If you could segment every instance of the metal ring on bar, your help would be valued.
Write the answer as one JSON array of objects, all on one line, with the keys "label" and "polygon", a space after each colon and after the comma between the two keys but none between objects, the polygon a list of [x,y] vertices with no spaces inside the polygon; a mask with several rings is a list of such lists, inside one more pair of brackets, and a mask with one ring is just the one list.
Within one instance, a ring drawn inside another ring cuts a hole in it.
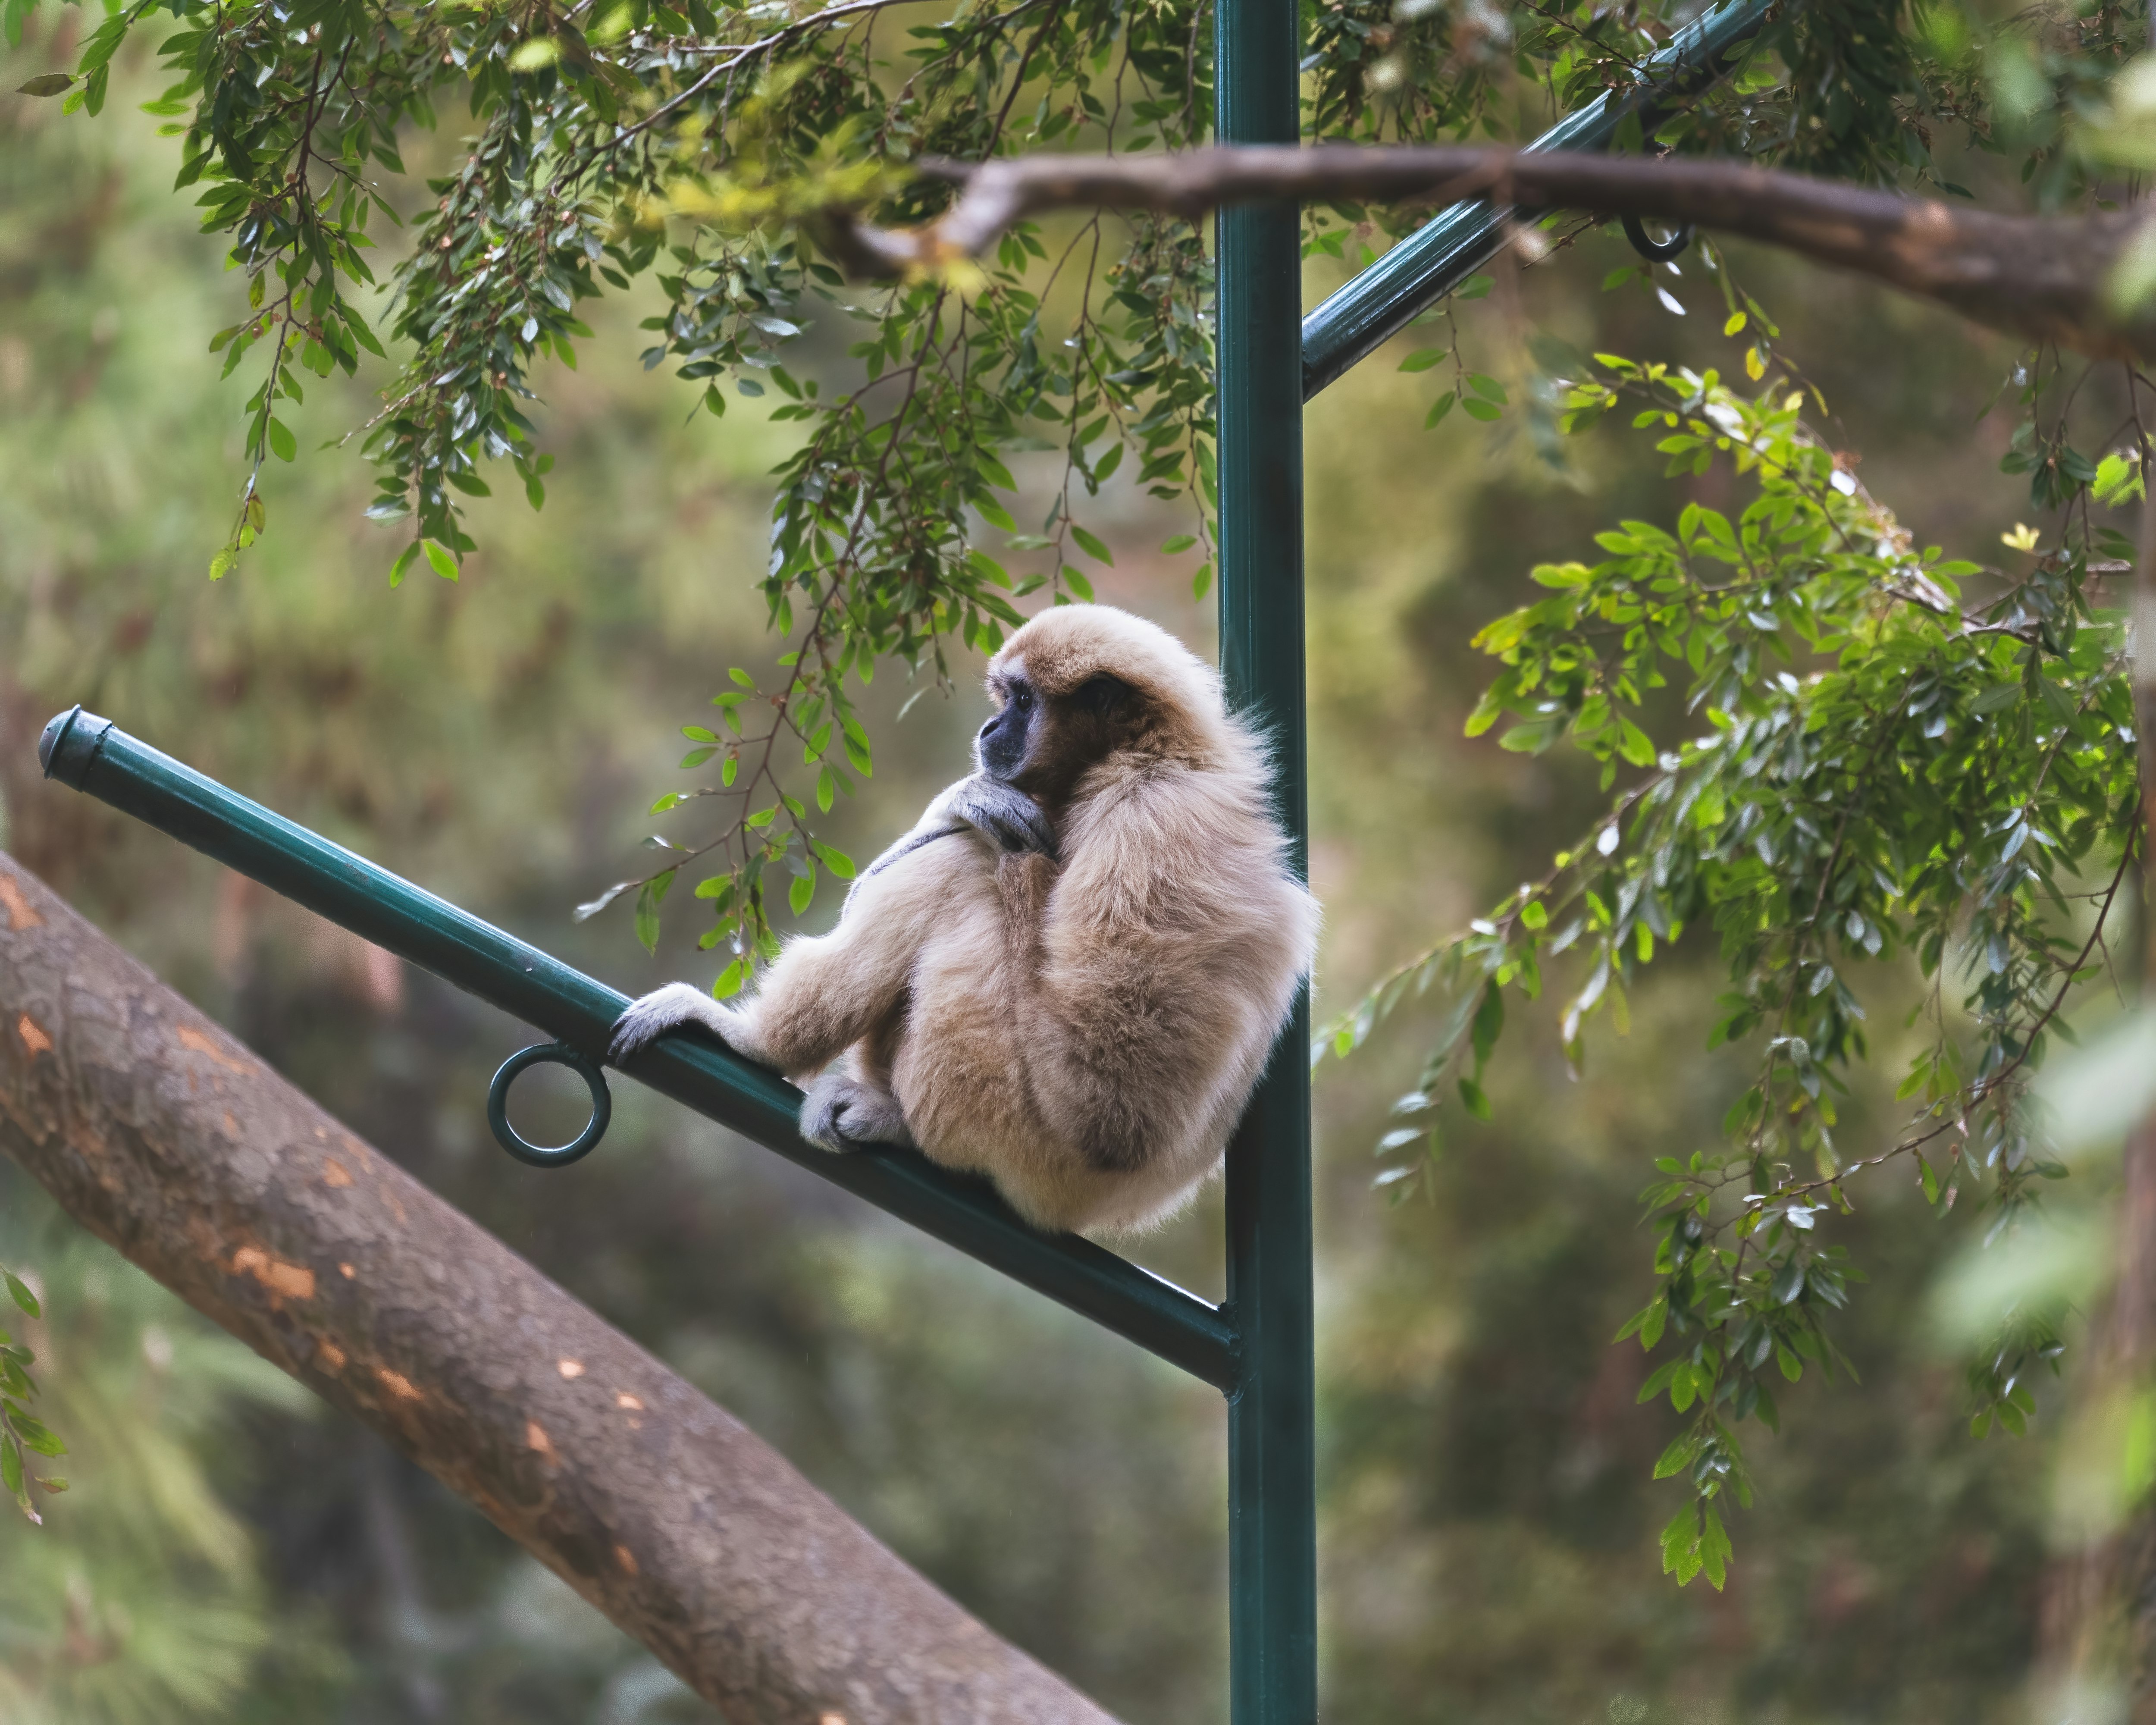
[{"label": "metal ring on bar", "polygon": [[[548,1168],[564,1167],[578,1160],[596,1147],[609,1126],[612,1099],[600,1065],[580,1051],[562,1042],[527,1047],[510,1056],[497,1070],[490,1084],[487,1101],[488,1122],[497,1142],[511,1157],[531,1166]],[[567,1144],[552,1147],[536,1146],[523,1139],[508,1121],[506,1104],[510,1085],[526,1067],[547,1061],[568,1066],[583,1078],[590,1091],[593,1111],[589,1122],[578,1137]]]},{"label": "metal ring on bar", "polygon": [[1694,225],[1688,223],[1679,224],[1669,239],[1661,241],[1651,240],[1639,217],[1629,214],[1621,218],[1624,232],[1636,252],[1652,264],[1671,261],[1686,249],[1694,236]]}]

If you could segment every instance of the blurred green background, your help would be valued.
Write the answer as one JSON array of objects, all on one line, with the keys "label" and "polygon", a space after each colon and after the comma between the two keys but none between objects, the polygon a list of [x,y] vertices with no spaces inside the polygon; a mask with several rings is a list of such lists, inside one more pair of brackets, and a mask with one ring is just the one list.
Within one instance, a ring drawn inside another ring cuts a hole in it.
[{"label": "blurred green background", "polygon": [[[730,663],[763,665],[764,475],[794,434],[740,399],[721,422],[636,360],[638,305],[604,307],[578,370],[546,372],[542,444],[560,458],[543,514],[508,495],[471,511],[480,547],[460,583],[385,583],[397,537],[360,518],[370,485],[354,450],[316,450],[365,419],[383,375],[309,387],[296,466],[271,464],[269,536],[217,586],[203,572],[228,524],[250,370],[221,383],[204,347],[240,292],[169,187],[177,151],[132,105],[155,93],[131,64],[100,120],[0,95],[0,844],[353,1127],[731,1408],[953,1596],[1137,1725],[1224,1717],[1224,1420],[1214,1394],[705,1122],[623,1085],[605,1153],[562,1174],[512,1164],[484,1131],[485,1078],[527,1036],[510,1021],[35,773],[38,727],[74,701],[630,992],[708,971],[685,916],[649,959],[618,911],[579,927],[568,908],[640,864],[647,807]],[[2024,1441],[1969,1438],[1958,1368],[1923,1321],[1928,1289],[1981,1222],[1931,1223],[1904,1172],[1871,1178],[1840,1229],[1870,1278],[1840,1335],[1866,1386],[1806,1381],[1785,1399],[1726,1594],[1663,1579],[1654,1536],[1678,1498],[1648,1480],[1668,1416],[1634,1405],[1643,1356],[1607,1340],[1650,1286],[1633,1200],[1654,1157],[1712,1145],[1738,1071],[1704,1050],[1716,976],[1706,949],[1654,968],[1625,1041],[1599,1032],[1584,1077],[1569,1081],[1550,1024],[1509,1040],[1491,1074],[1495,1122],[1455,1124],[1430,1200],[1389,1208],[1369,1188],[1372,1144],[1419,1058],[1414,1014],[1318,1085],[1322,1636],[1328,1718],[1358,1722],[1847,1721],[2020,1717],[2046,1600],[2058,1392]],[[44,1530],[0,1518],[0,1722],[505,1722],[595,1725],[716,1717],[478,1515],[79,1233],[0,1163],[0,1258],[36,1274],[51,1317],[35,1333],[55,1424],[78,1442]],[[1612,425],[1551,455],[1525,415],[1421,429],[1434,381],[1395,369],[1405,340],[1323,396],[1308,417],[1313,876],[1328,911],[1318,1014],[1547,862],[1590,819],[1592,773],[1460,737],[1483,675],[1469,637],[1522,594],[1533,562],[1590,554],[1596,527],[1729,495],[1723,475],[1671,487],[1647,443]],[[1733,260],[1834,410],[1825,427],[1919,536],[1984,555],[2021,501],[1995,469],[2010,425],[1978,418],[2013,355],[1940,313],[1741,250]],[[1659,280],[1691,314],[1599,284],[1629,254],[1592,234],[1460,315],[1474,366],[1525,390],[1570,347],[1737,367],[1716,290],[1689,258]],[[901,669],[879,676],[876,777],[833,818],[834,841],[871,854],[952,777],[983,706],[965,663],[958,696],[914,705]],[[1099,591],[1209,648],[1213,619],[1152,547],[1184,522],[1122,493],[1101,506],[1119,557]],[[1217,1194],[1137,1253],[1203,1292],[1219,1290]],[[0,90],[71,59],[51,11],[0,64]],[[1891,1076],[1845,1116],[1847,1143],[1878,1135]],[[1897,1071],[1897,1014],[1879,1012],[1882,1070]],[[569,1121],[573,1099],[553,1096],[526,1129]]]}]

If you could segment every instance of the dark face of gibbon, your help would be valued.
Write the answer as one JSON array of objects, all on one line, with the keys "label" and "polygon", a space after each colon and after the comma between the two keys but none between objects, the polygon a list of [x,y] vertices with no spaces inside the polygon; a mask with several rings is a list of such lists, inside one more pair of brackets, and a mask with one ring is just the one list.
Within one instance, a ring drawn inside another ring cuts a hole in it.
[{"label": "dark face of gibbon", "polygon": [[983,727],[976,744],[981,769],[1053,810],[1067,803],[1085,772],[1126,742],[1141,702],[1131,685],[1106,673],[1095,674],[1072,691],[1049,695],[1035,686],[1021,665],[1014,665],[996,680],[1003,706]]}]

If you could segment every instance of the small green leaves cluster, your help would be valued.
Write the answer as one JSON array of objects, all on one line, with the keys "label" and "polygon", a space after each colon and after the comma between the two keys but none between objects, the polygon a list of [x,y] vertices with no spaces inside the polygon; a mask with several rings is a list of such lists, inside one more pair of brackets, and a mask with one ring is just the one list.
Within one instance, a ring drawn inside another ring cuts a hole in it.
[{"label": "small green leaves cluster", "polygon": [[[701,951],[725,946],[731,956],[713,988],[721,999],[737,993],[779,950],[768,897],[773,884],[785,881],[787,909],[797,919],[808,910],[823,875],[850,881],[856,872],[852,859],[814,834],[804,805],[781,784],[776,751],[787,738],[803,742],[804,765],[816,768],[814,794],[819,812],[829,812],[838,793],[852,793],[855,781],[829,757],[835,750],[863,776],[873,771],[869,737],[844,696],[843,669],[829,677],[834,696],[802,676],[798,655],[791,655],[795,675],[777,698],[762,696],[752,675],[737,666],[729,672],[733,685],[714,698],[722,730],[696,724],[682,729],[692,746],[679,764],[686,772],[717,762],[717,783],[660,796],[649,812],[660,816],[699,798],[726,798],[738,812],[715,837],[692,849],[654,835],[645,843],[668,860],[652,874],[621,881],[576,910],[584,921],[629,891],[635,891],[634,932],[648,951],[656,951],[663,904],[681,869],[696,862],[716,870],[700,880],[693,896],[706,906],[711,920],[699,936]],[[757,713],[752,731],[742,710],[767,707],[769,714]],[[754,801],[761,789],[771,800]]]},{"label": "small green leaves cluster", "polygon": [[[1859,1171],[1902,1161],[1942,1213],[1969,1192],[2005,1227],[2060,1173],[2024,1099],[2072,989],[2099,975],[2102,935],[2138,851],[2138,792],[2122,614],[2100,603],[2107,571],[2083,533],[2010,573],[1919,547],[1804,424],[1802,393],[1780,382],[1747,396],[1718,377],[1605,356],[1566,395],[1565,429],[1579,433],[1620,408],[1684,477],[1727,464],[1749,498],[1734,516],[1691,502],[1670,527],[1630,520],[1597,536],[1603,559],[1536,568],[1547,597],[1489,624],[1477,642],[1501,666],[1467,726],[1530,755],[1566,744],[1597,760],[1614,801],[1578,844],[1458,936],[1399,969],[1322,1034],[1317,1052],[1351,1053],[1400,1001],[1441,983],[1456,1001],[1380,1150],[1383,1186],[1404,1196],[1429,1178],[1443,1106],[1487,1114],[1483,1075],[1511,988],[1533,999],[1561,955],[1573,979],[1559,1018],[1568,1056],[1584,1060],[1588,1021],[1605,1014],[1622,1034],[1635,978],[1692,928],[1712,933],[1729,979],[1710,1043],[1753,1049],[1753,1078],[1727,1111],[1720,1144],[1663,1159],[1644,1199],[1658,1232],[1656,1296],[1625,1332],[1673,1350],[1642,1391],[1688,1418],[1660,1472],[1686,1475],[1697,1500],[1671,1527],[1672,1571],[1717,1578],[1727,1543],[1712,1511],[1725,1489],[1746,1495],[1738,1428],[1749,1418],[1774,1426],[1774,1381],[1842,1364],[1823,1326],[1854,1274],[1817,1224],[1851,1204],[1845,1184]],[[1899,1088],[1910,1117],[1891,1146],[1845,1147],[1837,1137],[1847,1069],[1869,1051],[1861,973],[1907,954],[1927,983],[1924,1041]],[[1972,1384],[1982,1421],[2019,1425],[2031,1360],[2056,1357],[2053,1335],[2010,1339]]]},{"label": "small green leaves cluster", "polygon": [[[17,1343],[4,1328],[0,1328],[0,1486],[33,1525],[42,1522],[28,1489],[33,1484],[49,1494],[64,1491],[69,1484],[64,1478],[35,1475],[30,1457],[54,1458],[65,1454],[65,1445],[28,1409],[38,1391],[29,1368],[36,1363],[33,1350]],[[41,1317],[39,1303],[29,1286],[17,1275],[0,1266],[0,1284],[17,1309],[33,1319]]]}]

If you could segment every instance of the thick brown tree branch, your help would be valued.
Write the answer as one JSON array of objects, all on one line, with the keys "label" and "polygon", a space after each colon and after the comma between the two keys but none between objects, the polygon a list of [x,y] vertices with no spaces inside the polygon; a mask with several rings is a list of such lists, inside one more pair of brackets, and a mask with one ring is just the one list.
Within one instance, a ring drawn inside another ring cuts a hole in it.
[{"label": "thick brown tree branch", "polygon": [[2126,210],[2070,218],[2006,215],[1732,162],[1464,147],[1373,147],[1332,146],[1217,147],[1179,153],[1110,157],[1037,155],[976,165],[929,161],[921,171],[964,187],[944,216],[917,229],[878,229],[840,216],[828,229],[833,249],[858,273],[887,276],[947,264],[982,252],[1015,222],[1065,207],[1144,209],[1194,217],[1222,204],[1268,200],[1391,203],[1447,201],[1478,194],[1526,211],[1559,208],[1679,221],[1781,247],[1950,306],[1979,324],[2099,357],[2156,357],[2156,303],[2118,304],[2112,291],[2119,262],[2148,228],[2144,216]]},{"label": "thick brown tree branch", "polygon": [[739,1725],[1112,1725],[1101,1710],[977,1623],[852,1522],[745,1427],[321,1110],[110,942],[6,856],[0,855],[0,1144],[79,1221],[283,1370],[379,1434],[473,1503]]}]

